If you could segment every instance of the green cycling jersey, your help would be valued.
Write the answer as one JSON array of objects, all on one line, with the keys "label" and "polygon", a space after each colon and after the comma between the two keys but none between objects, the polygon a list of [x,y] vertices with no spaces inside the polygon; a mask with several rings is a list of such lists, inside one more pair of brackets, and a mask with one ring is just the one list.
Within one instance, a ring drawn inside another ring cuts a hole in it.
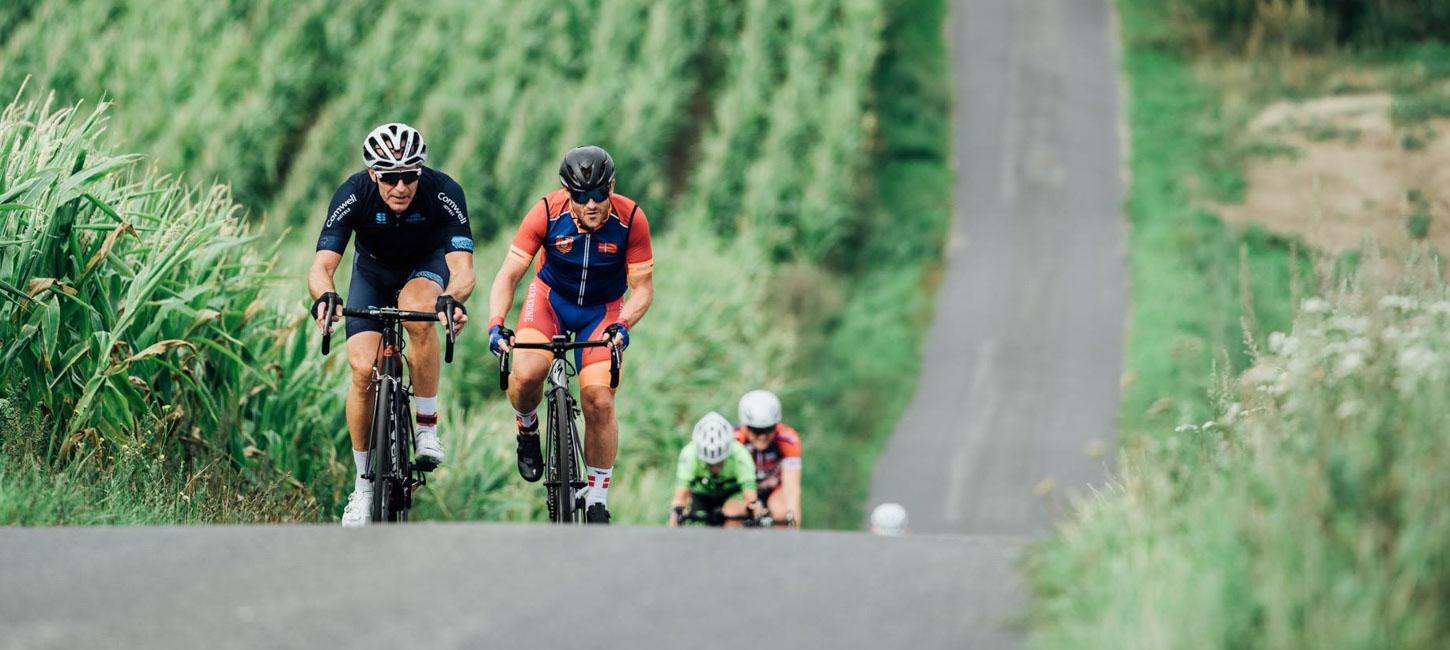
[{"label": "green cycling jersey", "polygon": [[727,498],[743,491],[756,489],[756,475],[754,461],[749,451],[737,441],[732,441],[730,451],[719,473],[712,472],[707,464],[699,459],[694,442],[687,444],[680,452],[677,465],[676,488],[686,488],[693,494],[716,498]]}]

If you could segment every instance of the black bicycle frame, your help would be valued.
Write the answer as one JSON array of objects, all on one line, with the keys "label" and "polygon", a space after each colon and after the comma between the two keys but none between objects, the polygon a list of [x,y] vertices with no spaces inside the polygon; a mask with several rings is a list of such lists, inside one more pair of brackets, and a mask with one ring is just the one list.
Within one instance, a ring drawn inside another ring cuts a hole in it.
[{"label": "black bicycle frame", "polygon": [[[374,522],[406,521],[413,491],[426,483],[424,472],[411,465],[412,429],[408,398],[411,389],[404,381],[402,355],[404,340],[401,330],[403,322],[437,322],[437,314],[385,308],[370,307],[365,309],[344,308],[343,316],[375,320],[382,323],[382,338],[374,363],[372,383],[374,402],[365,477],[373,483],[373,494],[371,518]],[[454,341],[452,315],[447,313],[447,361],[451,363]],[[322,353],[329,353],[332,324],[329,319],[323,336]]]},{"label": "black bicycle frame", "polygon": [[[567,335],[556,335],[549,343],[514,343],[512,349],[532,349],[550,351],[553,357],[548,375],[549,388],[546,395],[548,406],[548,431],[546,440],[544,485],[546,489],[550,520],[559,523],[579,523],[581,508],[578,502],[578,491],[586,486],[580,475],[582,451],[579,440],[577,422],[578,409],[568,387],[568,378],[572,373],[566,355],[572,351],[585,348],[609,346],[606,340],[571,342]],[[620,351],[611,346],[610,388],[617,388],[619,379]],[[511,367],[511,354],[503,354],[500,359],[500,389],[507,391]]]}]

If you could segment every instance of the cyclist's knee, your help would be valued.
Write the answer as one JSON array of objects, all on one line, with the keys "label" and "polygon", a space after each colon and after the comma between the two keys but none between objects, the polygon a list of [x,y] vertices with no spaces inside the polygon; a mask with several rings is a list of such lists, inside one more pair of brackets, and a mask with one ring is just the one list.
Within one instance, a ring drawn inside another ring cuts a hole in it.
[{"label": "cyclist's knee", "polygon": [[586,386],[581,389],[581,396],[582,408],[592,417],[608,416],[613,414],[614,406],[614,392],[605,387],[595,386]]},{"label": "cyclist's knee", "polygon": [[356,390],[366,390],[372,381],[373,368],[370,360],[362,360],[361,362],[355,357],[350,356],[352,387]]},{"label": "cyclist's knee", "polygon": [[429,322],[424,322],[411,321],[403,323],[409,337],[409,341],[415,345],[425,345],[436,339],[435,323]]},{"label": "cyclist's knee", "polygon": [[514,362],[512,370],[514,380],[526,387],[532,387],[541,385],[548,370],[548,361],[539,359],[537,355],[531,354],[526,351],[521,351],[514,354]]}]

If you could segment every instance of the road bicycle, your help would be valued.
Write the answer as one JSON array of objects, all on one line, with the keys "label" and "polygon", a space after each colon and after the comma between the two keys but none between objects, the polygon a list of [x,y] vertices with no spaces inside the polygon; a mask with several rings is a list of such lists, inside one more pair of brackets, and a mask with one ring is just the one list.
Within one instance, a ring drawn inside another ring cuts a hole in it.
[{"label": "road bicycle", "polygon": [[680,506],[672,509],[680,526],[701,525],[711,527],[723,527],[727,521],[740,521],[745,528],[771,528],[775,526],[794,526],[794,521],[776,521],[768,513],[757,517],[748,514],[736,515],[726,515],[722,513],[719,507],[709,509]]},{"label": "road bicycle", "polygon": [[[545,468],[543,482],[550,521],[559,524],[584,523],[585,513],[583,490],[586,484],[579,471],[584,465],[577,424],[580,410],[568,386],[569,378],[578,374],[566,357],[568,352],[587,348],[610,346],[607,340],[571,342],[569,335],[554,335],[548,343],[513,343],[510,350],[531,349],[551,352],[553,359],[547,376],[548,386],[544,395],[547,408],[547,427],[544,452]],[[620,355],[619,349],[610,347],[610,388],[618,388]],[[500,390],[508,390],[512,352],[500,356]]]},{"label": "road bicycle", "polygon": [[[414,464],[411,459],[414,449],[413,422],[410,409],[411,385],[404,380],[402,357],[405,338],[402,331],[404,322],[438,322],[437,314],[387,308],[369,307],[364,309],[344,308],[342,314],[347,317],[375,320],[383,324],[382,338],[374,361],[371,385],[374,407],[369,437],[369,447],[364,478],[372,482],[373,494],[370,517],[373,522],[407,522],[413,492],[426,484],[425,473],[435,468],[425,464]],[[450,312],[447,317],[445,362],[452,363],[454,348],[454,323]],[[322,355],[329,355],[332,323],[329,318],[324,331],[321,347]],[[336,311],[335,304],[327,304],[328,312]]]}]

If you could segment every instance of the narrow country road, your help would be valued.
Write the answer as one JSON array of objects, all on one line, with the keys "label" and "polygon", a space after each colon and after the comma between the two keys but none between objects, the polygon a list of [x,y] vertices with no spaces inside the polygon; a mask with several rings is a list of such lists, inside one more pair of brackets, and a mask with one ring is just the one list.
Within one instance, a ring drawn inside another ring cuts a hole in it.
[{"label": "narrow country road", "polygon": [[915,532],[1032,535],[1045,532],[1063,492],[1101,481],[1115,440],[1126,294],[1121,196],[1117,70],[1106,0],[961,0],[955,4],[953,51],[956,91],[954,139],[959,177],[945,272],[927,342],[918,391],[877,466],[871,502],[896,501],[906,506]]},{"label": "narrow country road", "polygon": [[0,529],[0,648],[556,648],[570,646],[612,648],[999,648],[1020,646],[1025,600],[1013,569],[1024,542],[1045,532],[1064,493],[1103,480],[1106,460],[1088,452],[1113,449],[1125,309],[1117,79],[1107,0],[957,0],[951,30],[955,86],[954,143],[959,177],[946,267],[916,398],[879,462],[871,502],[898,501],[910,510],[912,535],[884,539],[858,533],[671,530],[661,528],[559,529],[536,525],[419,525],[346,531],[334,526]]},{"label": "narrow country road", "polygon": [[[953,9],[952,44],[955,90],[953,139],[958,176],[946,265],[915,397],[878,463],[870,503],[897,502],[906,506],[912,532],[1027,537],[1043,535],[1072,492],[1102,481],[1115,446],[1126,305],[1125,231],[1122,210],[1119,91],[1113,20],[1107,0],[956,0]],[[998,612],[1023,607],[1022,586],[1008,582],[995,599],[978,603]],[[1005,638],[998,646],[1015,646],[1021,641]]]}]

